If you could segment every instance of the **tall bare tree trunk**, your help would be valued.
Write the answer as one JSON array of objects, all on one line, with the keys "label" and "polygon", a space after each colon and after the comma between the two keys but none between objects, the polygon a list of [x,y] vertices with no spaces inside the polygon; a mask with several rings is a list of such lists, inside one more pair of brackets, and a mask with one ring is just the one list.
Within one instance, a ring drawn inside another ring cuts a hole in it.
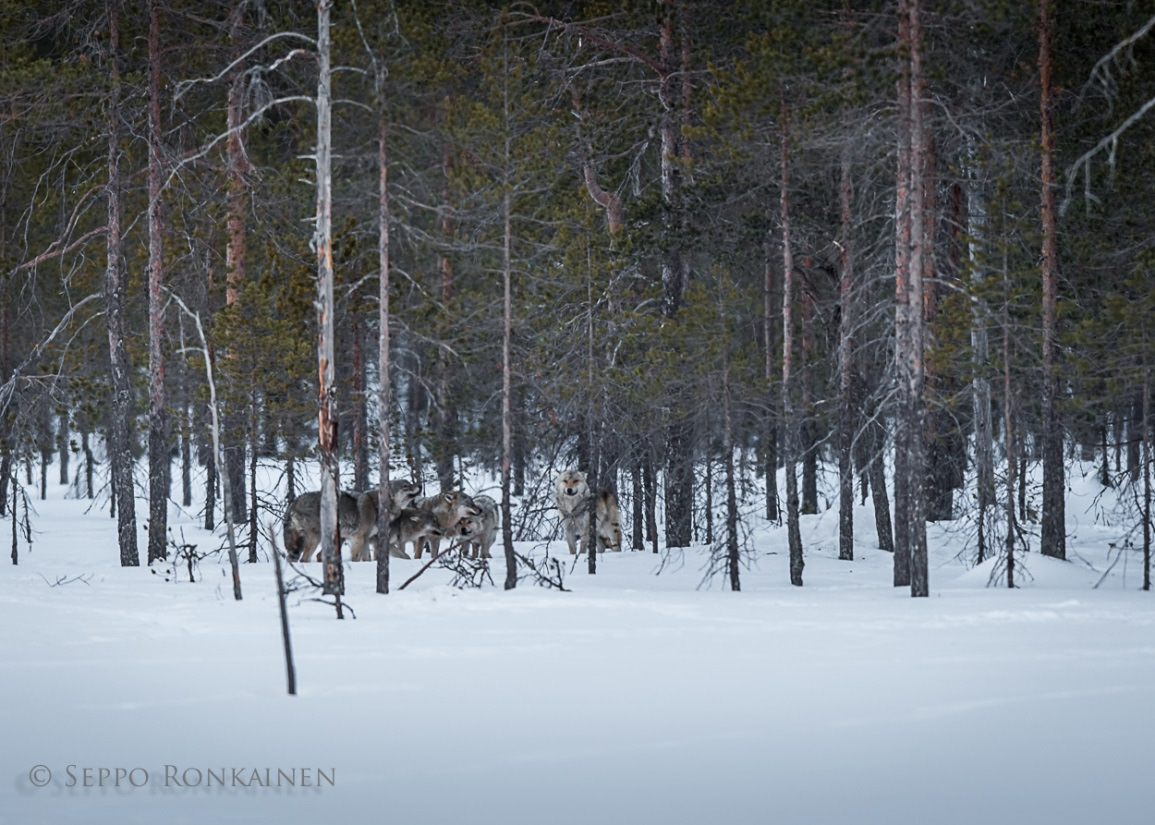
[{"label": "tall bare tree trunk", "polygon": [[911,66],[908,58],[910,46],[910,17],[909,0],[898,0],[898,46],[901,57],[897,90],[897,132],[898,136],[896,182],[896,274],[895,317],[896,395],[894,468],[894,544],[895,548],[893,584],[897,587],[910,585],[911,540],[911,487],[912,475],[907,447],[910,437],[908,356],[912,345],[910,299],[912,222],[911,217]]},{"label": "tall bare tree trunk", "polygon": [[378,252],[379,274],[379,329],[378,352],[379,393],[378,426],[379,447],[378,458],[379,479],[377,525],[377,549],[376,592],[388,595],[390,579],[389,558],[389,531],[391,494],[390,463],[391,456],[390,423],[392,405],[390,349],[391,343],[390,314],[390,238],[389,223],[390,211],[388,187],[388,124],[385,107],[384,70],[374,56],[378,113]]},{"label": "tall bare tree trunk", "polygon": [[882,424],[876,419],[868,423],[868,446],[870,458],[867,472],[875,517],[875,523],[879,550],[894,553],[894,535],[886,486],[884,465],[886,433]]},{"label": "tall bare tree trunk", "polygon": [[911,558],[911,592],[913,597],[927,597],[929,589],[929,570],[926,539],[926,460],[924,439],[925,411],[923,392],[925,369],[924,354],[925,340],[924,289],[925,265],[931,239],[926,237],[927,163],[923,116],[925,92],[925,80],[922,68],[922,46],[920,0],[909,0],[910,31],[911,101],[910,106],[911,182],[910,191],[911,256],[910,261],[909,316],[911,333],[907,364],[909,432],[907,468],[910,475],[909,539]]},{"label": "tall bare tree trunk", "polygon": [[[9,331],[11,326],[13,305],[12,288],[13,275],[9,273],[6,256],[0,251],[0,270],[5,274],[0,275],[0,386],[4,386],[10,379],[10,340]],[[9,416],[5,410],[0,416],[0,517],[6,516],[7,508],[7,496],[12,464],[12,449],[9,439]],[[9,175],[4,174],[0,176],[0,250],[9,249],[7,218],[5,206],[8,202]],[[8,134],[4,124],[0,124],[0,139],[7,140]]]},{"label": "tall bare tree trunk", "polygon": [[[433,453],[436,457],[436,471],[442,490],[454,486],[454,443],[456,436],[456,416],[450,396],[452,372],[448,347],[443,346],[438,349],[434,398],[435,406],[435,440]],[[443,200],[440,227],[442,242],[448,246],[453,241],[454,225],[451,209],[451,178],[454,162],[450,149],[446,147],[443,153],[442,165],[444,176]],[[441,279],[441,298],[444,315],[451,314],[455,283],[455,269],[447,251],[438,256],[438,268]],[[451,104],[447,101],[446,106],[447,111]]]},{"label": "tall bare tree trunk", "polygon": [[149,19],[148,166],[148,228],[149,250],[148,270],[149,340],[149,453],[150,489],[148,547],[148,563],[166,558],[167,510],[171,466],[169,458],[167,424],[165,409],[165,361],[163,347],[164,319],[164,302],[162,296],[163,270],[163,224],[161,194],[162,177],[160,97],[161,93],[160,19],[159,0],[148,0]]},{"label": "tall bare tree trunk", "polygon": [[363,306],[361,285],[356,285],[350,300],[350,319],[349,324],[352,347],[352,384],[351,401],[352,409],[351,422],[353,430],[352,443],[353,477],[353,488],[358,491],[365,491],[369,485],[368,427],[367,394],[367,366],[365,356],[365,328],[362,320]]},{"label": "tall bare tree trunk", "polygon": [[967,170],[970,180],[967,192],[967,219],[971,280],[973,292],[971,339],[973,358],[972,401],[974,425],[976,488],[978,515],[978,564],[985,560],[986,552],[986,512],[995,502],[993,431],[990,381],[987,375],[989,355],[989,341],[988,337],[989,315],[983,288],[986,265],[981,256],[981,250],[987,238],[986,206],[980,189],[978,162],[972,140],[967,149]]},{"label": "tall bare tree trunk", "polygon": [[1144,334],[1143,377],[1143,419],[1144,423],[1143,438],[1144,453],[1143,474],[1143,555],[1144,562],[1143,591],[1151,591],[1152,495],[1152,411],[1151,407],[1152,395],[1151,377],[1146,333]]},{"label": "tall bare tree trunk", "polygon": [[850,146],[848,141],[843,147],[841,156],[839,197],[841,220],[840,273],[839,380],[838,420],[839,434],[838,450],[839,462],[839,560],[853,560],[853,514],[854,500],[853,441],[855,421],[853,396],[854,350],[853,332],[856,321],[854,282],[854,262],[852,252],[852,206],[853,186],[851,177]]},{"label": "tall bare tree trunk", "polygon": [[338,424],[335,370],[334,294],[331,225],[331,107],[330,16],[332,0],[317,0],[319,77],[316,103],[317,115],[316,160],[316,240],[318,275],[318,332],[319,430],[321,498],[320,507],[321,554],[324,571],[324,594],[336,596],[337,618],[343,618],[340,597],[343,592],[343,576],[339,527],[337,512],[339,468],[338,463]]},{"label": "tall bare tree trunk", "polygon": [[776,296],[774,270],[771,261],[771,244],[767,238],[764,255],[764,375],[768,389],[764,437],[765,441],[766,514],[768,521],[781,522],[781,514],[777,482],[778,448],[778,399],[773,388],[775,377],[775,355],[777,343],[776,319],[779,314],[774,302]]},{"label": "tall bare tree trunk", "polygon": [[[226,303],[231,306],[237,302],[246,276],[246,213],[249,175],[252,168],[247,156],[241,127],[244,120],[245,75],[243,62],[237,62],[233,70],[227,94],[226,111],[228,134],[226,141],[226,188],[228,200],[226,261]],[[246,415],[235,400],[239,394],[234,386],[232,403],[226,398],[222,438],[225,452],[225,472],[229,472],[230,496],[222,496],[223,506],[232,508],[234,522],[238,523],[246,519],[245,443]],[[247,0],[235,0],[230,16],[230,41],[232,58],[239,59],[243,51],[242,31]],[[235,358],[237,354],[225,351],[225,358]]]},{"label": "tall bare tree trunk", "polygon": [[586,535],[587,573],[595,576],[597,567],[597,548],[596,497],[598,492],[600,459],[595,407],[595,357],[593,272],[589,236],[587,232],[586,239],[587,261],[587,294],[586,317],[587,325],[586,348],[586,440],[588,445],[587,462],[587,480],[591,495],[588,499],[586,517]]},{"label": "tall bare tree trunk", "polygon": [[1041,553],[1059,559],[1065,559],[1065,473],[1063,465],[1063,438],[1057,411],[1058,377],[1056,369],[1058,346],[1056,309],[1058,286],[1058,266],[1052,102],[1052,81],[1050,0],[1039,0],[1039,54],[1041,134],[1042,306],[1042,366],[1043,376],[1042,429],[1043,491],[1041,537]]},{"label": "tall bare tree trunk", "polygon": [[[815,337],[816,306],[812,288],[804,281],[799,285],[801,296],[801,346],[802,356],[799,374],[802,399],[801,418],[801,444],[802,482],[800,514],[813,515],[818,514],[817,475],[817,466],[819,446],[815,413],[815,402],[816,394],[814,389],[815,353],[816,346]],[[812,270],[813,260],[807,256],[803,261],[803,270]]]},{"label": "tall bare tree trunk", "polygon": [[800,532],[798,487],[796,469],[799,446],[799,421],[794,399],[793,342],[793,308],[795,277],[789,218],[789,129],[784,126],[782,135],[780,201],[780,215],[783,237],[783,358],[782,377],[783,417],[785,432],[784,449],[788,541],[791,585],[803,586],[804,559]]},{"label": "tall bare tree trunk", "polygon": [[1009,314],[1010,298],[1009,275],[1006,257],[1006,244],[1004,232],[1003,269],[1003,282],[1004,290],[1002,306],[1003,344],[1003,357],[1004,431],[1007,457],[1006,480],[1006,534],[1005,541],[1007,588],[1014,588],[1015,560],[1014,556],[1015,540],[1018,527],[1015,512],[1015,498],[1016,472],[1019,450],[1015,430],[1014,411],[1015,407],[1010,365],[1010,318]]},{"label": "tall bare tree trunk", "polygon": [[503,546],[506,564],[505,590],[515,589],[518,580],[517,559],[513,545],[511,498],[512,418],[512,225],[512,139],[509,126],[512,115],[509,87],[508,27],[503,25],[503,118],[505,127],[503,137],[503,198],[502,202],[503,232],[502,262],[503,284],[502,388],[502,438],[501,471],[502,498],[501,505]]},{"label": "tall bare tree trunk", "polygon": [[[722,450],[725,475],[726,511],[726,564],[730,586],[733,592],[740,592],[740,561],[738,527],[738,505],[737,501],[730,371],[728,320],[721,300],[719,306],[719,321],[722,327],[721,333],[722,367],[721,373],[722,427]],[[708,538],[706,542],[711,543],[712,539]]]},{"label": "tall bare tree trunk", "polygon": [[120,90],[119,51],[120,0],[105,0],[109,23],[109,61],[110,83],[108,106],[108,189],[107,254],[105,288],[113,396],[113,408],[110,415],[110,462],[112,470],[112,484],[117,503],[118,538],[121,566],[138,566],[140,559],[137,545],[131,436],[133,413],[131,378],[132,368],[126,348],[126,286],[123,275],[121,255],[120,156]]},{"label": "tall bare tree trunk", "polygon": [[645,526],[646,541],[650,542],[652,554],[659,554],[659,547],[656,512],[657,507],[656,473],[651,444],[646,443],[642,467],[642,477],[644,493]]}]

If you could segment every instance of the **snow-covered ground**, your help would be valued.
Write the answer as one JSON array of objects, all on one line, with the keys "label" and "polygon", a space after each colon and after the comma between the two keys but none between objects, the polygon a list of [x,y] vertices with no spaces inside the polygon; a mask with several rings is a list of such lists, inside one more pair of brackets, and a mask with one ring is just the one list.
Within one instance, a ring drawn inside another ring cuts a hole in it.
[{"label": "snow-covered ground", "polygon": [[[1093,501],[1098,485],[1075,472],[1069,509],[1071,563],[1027,554],[1015,590],[989,586],[991,564],[968,568],[970,533],[961,523],[930,527],[931,598],[915,600],[891,586],[891,558],[876,549],[870,508],[856,508],[856,561],[836,560],[837,511],[804,519],[805,588],[789,586],[783,530],[753,524],[752,566],[743,572],[741,594],[726,591],[721,580],[700,588],[705,549],[691,549],[666,562],[650,553],[607,554],[593,578],[581,566],[566,575],[567,594],[538,588],[455,590],[443,570],[431,569],[404,592],[376,596],[371,563],[349,567],[347,600],[357,618],[338,622],[330,608],[295,595],[289,608],[300,695],[287,696],[272,565],[243,565],[244,601],[234,602],[224,562],[204,561],[199,582],[118,566],[114,521],[56,489],[36,505],[34,546],[0,574],[0,825],[43,823],[642,823],[1142,823],[1151,822],[1152,753],[1155,746],[1155,598],[1142,591],[1138,551],[1119,552],[1128,523]],[[219,543],[174,510],[175,526],[204,549]],[[394,586],[419,569],[418,561],[393,561]],[[11,521],[0,521],[6,557]],[[505,570],[496,558],[492,577],[500,584]],[[538,542],[519,549],[542,555]]]}]

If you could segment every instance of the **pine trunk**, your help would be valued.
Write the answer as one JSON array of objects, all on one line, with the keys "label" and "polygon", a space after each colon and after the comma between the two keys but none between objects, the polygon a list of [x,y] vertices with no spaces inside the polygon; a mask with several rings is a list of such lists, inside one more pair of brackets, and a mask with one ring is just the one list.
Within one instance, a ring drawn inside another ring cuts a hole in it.
[{"label": "pine trunk", "polygon": [[1043,374],[1042,433],[1043,490],[1041,536],[1041,553],[1061,560],[1066,558],[1065,539],[1065,471],[1063,465],[1063,439],[1057,412],[1058,376],[1055,368],[1058,351],[1057,320],[1058,264],[1053,130],[1050,0],[1039,0],[1039,58],[1041,133],[1042,305],[1042,368]]},{"label": "pine trunk", "polygon": [[1147,360],[1148,356],[1145,351],[1143,365],[1143,419],[1144,423],[1143,440],[1144,453],[1143,474],[1143,557],[1144,561],[1143,590],[1150,591],[1151,585],[1152,495],[1151,483],[1152,467],[1152,411],[1151,407],[1152,393],[1150,369]]},{"label": "pine trunk", "polygon": [[113,398],[110,420],[109,460],[111,465],[113,493],[117,502],[118,540],[121,566],[138,566],[140,561],[137,542],[130,424],[133,419],[131,378],[132,368],[126,348],[127,315],[126,294],[121,256],[120,156],[121,152],[119,136],[120,106],[119,40],[120,0],[106,0],[109,23],[109,52],[110,86],[108,106],[108,179],[107,199],[108,207],[106,276],[105,281],[106,315],[109,341]]},{"label": "pine trunk", "polygon": [[511,176],[513,159],[512,152],[512,138],[509,127],[512,116],[509,86],[508,28],[503,26],[503,119],[505,127],[503,138],[504,170],[502,209],[503,227],[502,265],[503,285],[502,384],[502,438],[501,471],[502,498],[501,502],[502,536],[506,567],[505,590],[515,589],[518,581],[517,559],[513,545],[511,494],[512,414],[512,280],[513,276],[512,249],[512,219],[513,197]]},{"label": "pine trunk", "polygon": [[897,108],[896,231],[895,342],[896,364],[894,479],[894,586],[909,587],[911,554],[911,477],[908,447],[911,436],[909,415],[910,383],[908,356],[912,347],[909,285],[911,273],[911,245],[912,235],[910,182],[911,178],[911,74],[909,61],[906,57],[910,49],[910,21],[908,0],[898,0],[898,49],[901,54],[897,92]]},{"label": "pine trunk", "polygon": [[1013,392],[1010,365],[1010,328],[1009,307],[1010,301],[1008,275],[1004,260],[1004,290],[1002,314],[1003,336],[1003,387],[1004,433],[1007,457],[1006,474],[1006,518],[1005,559],[1007,583],[1007,588],[1014,588],[1015,556],[1014,558],[1015,538],[1018,529],[1015,511],[1016,468],[1018,461],[1018,447],[1015,433]]},{"label": "pine trunk", "polygon": [[923,119],[925,83],[921,65],[921,35],[920,0],[909,0],[910,32],[910,135],[911,155],[910,216],[911,238],[909,309],[910,338],[905,379],[908,384],[907,414],[909,418],[908,459],[910,507],[909,540],[911,559],[911,592],[913,597],[926,597],[929,591],[929,570],[926,539],[925,450],[924,441],[925,411],[923,393],[925,363],[923,358],[925,337],[924,280],[932,239],[926,236],[928,174]]},{"label": "pine trunk", "polygon": [[167,518],[170,466],[165,406],[165,361],[163,347],[164,320],[163,277],[163,225],[161,195],[162,178],[161,133],[160,13],[158,0],[148,0],[149,21],[148,162],[148,211],[149,411],[149,519],[147,559],[149,563],[166,558]]},{"label": "pine trunk", "polygon": [[[247,175],[250,169],[242,133],[246,75],[243,61],[238,61],[234,67],[227,95],[226,112],[228,135],[226,142],[227,173],[226,186],[228,201],[226,263],[226,303],[231,306],[239,300],[239,292],[246,276],[246,227],[245,216],[248,194]],[[223,419],[223,434],[225,465],[222,471],[228,473],[230,495],[222,495],[223,506],[231,508],[233,521],[238,523],[246,518],[245,472],[245,414],[237,405],[226,401]],[[243,48],[241,38],[246,0],[234,0],[235,5],[230,16],[230,45],[234,59],[239,58]],[[225,358],[235,358],[235,353],[225,352]]]},{"label": "pine trunk", "polygon": [[[586,385],[586,441],[588,446],[587,459],[587,478],[590,494],[586,510],[586,536],[587,570],[590,575],[596,574],[597,556],[596,498],[598,490],[599,466],[599,455],[596,429],[595,404],[595,371],[594,367],[595,349],[593,306],[594,307],[593,273],[591,265],[587,271],[587,293],[586,316],[587,320]],[[587,262],[590,254],[588,246],[589,238],[587,234]]]},{"label": "pine trunk", "polygon": [[63,410],[59,417],[58,425],[57,448],[59,459],[59,473],[58,480],[60,485],[67,486],[70,480],[69,460],[70,456],[70,429],[69,414],[68,410]]},{"label": "pine trunk", "polygon": [[796,465],[799,449],[799,422],[793,396],[795,379],[793,373],[793,322],[792,318],[795,278],[789,219],[789,136],[785,128],[782,135],[780,201],[780,214],[783,237],[783,366],[782,378],[783,416],[785,432],[784,450],[790,577],[792,586],[803,586],[804,558],[800,531],[798,487],[796,473]]},{"label": "pine trunk", "polygon": [[776,295],[774,271],[771,261],[771,244],[767,241],[764,256],[764,374],[768,393],[766,407],[764,436],[765,442],[764,452],[766,487],[766,518],[773,522],[782,522],[777,482],[778,450],[778,398],[774,392],[775,377],[775,355],[778,338],[776,328],[777,309],[775,299]]},{"label": "pine trunk", "polygon": [[316,240],[318,275],[317,279],[319,412],[318,416],[321,484],[320,509],[321,553],[324,580],[323,593],[335,596],[338,618],[342,618],[340,596],[343,592],[341,544],[337,514],[339,468],[338,463],[338,425],[335,371],[334,294],[331,227],[331,85],[329,16],[333,0],[317,0],[319,73],[317,97],[316,173]]},{"label": "pine trunk", "polygon": [[740,560],[738,526],[739,522],[735,471],[732,405],[730,384],[729,337],[726,327],[727,319],[724,312],[720,312],[720,321],[723,326],[722,339],[722,351],[721,398],[723,407],[722,436],[722,449],[725,472],[726,514],[726,564],[730,586],[733,592],[740,592]]},{"label": "pine trunk", "polygon": [[652,554],[658,554],[659,549],[656,510],[657,510],[656,470],[650,446],[648,444],[643,458],[642,475],[644,494],[646,541],[650,542]]},{"label": "pine trunk", "polygon": [[895,552],[894,538],[885,478],[884,460],[885,432],[881,424],[876,421],[869,426],[875,433],[871,440],[874,444],[868,471],[879,549],[891,553]]},{"label": "pine trunk", "polygon": [[388,172],[388,126],[385,110],[383,69],[375,63],[379,115],[378,132],[378,266],[379,270],[378,407],[378,467],[379,477],[377,523],[376,593],[389,594],[390,564],[389,530],[391,494],[390,461],[391,457],[390,420],[392,406],[390,348],[390,254]]},{"label": "pine trunk", "polygon": [[[454,474],[455,415],[450,396],[452,373],[449,350],[443,346],[438,348],[434,397],[436,405],[434,413],[435,427],[435,441],[433,453],[436,457],[436,473],[442,490],[455,487]],[[452,216],[450,183],[454,160],[448,148],[443,153],[442,164],[444,179],[440,228],[442,242],[448,247],[453,243],[454,223]],[[443,312],[447,318],[452,311],[455,282],[455,272],[452,261],[446,252],[438,256],[438,268],[441,280],[440,287]]]},{"label": "pine trunk", "polygon": [[366,386],[367,380],[367,368],[365,360],[364,343],[365,334],[362,319],[363,309],[361,295],[361,288],[358,284],[354,289],[351,299],[349,327],[352,341],[352,389],[351,393],[352,415],[352,430],[353,488],[357,491],[365,491],[369,486],[368,420]]},{"label": "pine trunk", "polygon": [[839,346],[838,452],[839,468],[839,560],[853,560],[853,519],[854,497],[853,446],[855,420],[853,400],[854,343],[853,332],[856,321],[853,260],[851,243],[852,217],[852,186],[849,142],[842,147],[839,195],[842,243],[840,247],[841,270],[839,287],[840,305]]}]

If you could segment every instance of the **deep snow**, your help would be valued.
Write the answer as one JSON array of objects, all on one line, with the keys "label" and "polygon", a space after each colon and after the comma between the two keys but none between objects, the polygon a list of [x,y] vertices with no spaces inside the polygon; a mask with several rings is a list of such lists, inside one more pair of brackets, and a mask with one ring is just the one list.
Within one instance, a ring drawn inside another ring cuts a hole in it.
[{"label": "deep snow", "polygon": [[[1151,782],[1155,721],[1155,600],[1141,586],[1137,550],[1119,551],[1129,523],[1092,480],[1075,471],[1068,508],[1071,563],[1026,554],[1016,590],[988,586],[992,563],[969,569],[971,535],[964,524],[931,525],[931,598],[915,600],[891,586],[891,558],[876,549],[870,508],[856,508],[856,561],[837,561],[835,509],[804,520],[805,588],[789,587],[783,533],[752,518],[752,563],[735,595],[719,579],[700,589],[705,549],[681,551],[657,573],[662,558],[646,552],[606,554],[593,578],[582,564],[566,576],[567,594],[523,584],[515,591],[452,589],[446,572],[433,568],[402,593],[375,595],[372,563],[350,566],[347,598],[358,618],[337,623],[330,608],[295,596],[290,611],[300,696],[287,697],[271,564],[243,565],[244,601],[234,602],[223,559],[202,562],[198,583],[118,566],[114,521],[55,486],[36,508],[32,551],[21,542],[19,566],[0,569],[0,823],[637,823],[1151,823]],[[173,524],[204,549],[219,543],[174,507]],[[395,587],[420,563],[393,561]],[[492,577],[500,586],[505,570],[496,558]],[[542,542],[519,546],[541,556]],[[7,552],[10,520],[1,521]]]}]

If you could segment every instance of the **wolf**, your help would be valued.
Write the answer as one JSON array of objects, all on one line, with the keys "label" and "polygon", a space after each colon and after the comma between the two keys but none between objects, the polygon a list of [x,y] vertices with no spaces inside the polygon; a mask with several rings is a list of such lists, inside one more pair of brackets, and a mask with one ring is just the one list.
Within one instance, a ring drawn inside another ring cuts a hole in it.
[{"label": "wolf", "polygon": [[[283,520],[283,537],[289,560],[309,562],[321,540],[320,517],[320,491],[301,493],[286,509]],[[358,504],[358,496],[347,492],[338,492],[337,517],[340,534],[343,538],[350,538],[354,553],[359,557],[362,543],[369,538],[357,536],[361,520],[361,513]]]},{"label": "wolf", "polygon": [[[590,493],[585,473],[570,468],[559,473],[555,485],[555,500],[565,531],[567,544],[571,554],[586,551],[586,534],[588,530]],[[620,514],[615,496],[610,490],[602,490],[595,496],[596,524],[596,534],[595,545],[599,553],[608,549],[621,550]]]},{"label": "wolf", "polygon": [[[378,512],[379,487],[373,487],[353,494],[357,498],[358,522],[356,531],[351,537],[350,557],[352,561],[377,559],[376,539],[378,532],[377,522]],[[419,485],[408,479],[397,479],[389,482],[390,496],[388,515],[390,521],[396,519],[403,509],[410,507],[420,494],[421,489]]]},{"label": "wolf", "polygon": [[[341,538],[350,540],[350,557],[355,562],[369,557],[368,544],[377,535],[377,508],[378,492],[375,488],[357,493],[339,492],[337,505],[338,523]],[[302,493],[285,509],[283,533],[286,550],[291,561],[303,560],[308,563],[320,541],[320,491]],[[419,486],[407,479],[390,482],[391,499],[389,508],[391,517],[413,501],[420,491]]]},{"label": "wolf", "polygon": [[473,501],[480,511],[480,515],[463,517],[458,523],[458,534],[464,540],[463,553],[475,558],[491,558],[491,549],[495,541],[499,520],[498,506],[496,501],[488,495],[473,496]]},{"label": "wolf", "polygon": [[[389,514],[391,519],[395,518],[404,509],[413,507],[414,503],[421,494],[422,489],[419,484],[409,479],[390,480],[389,486],[390,496]],[[376,494],[379,488],[374,487],[363,492]]]},{"label": "wolf", "polygon": [[[404,550],[405,545],[411,542],[415,544],[427,538],[439,538],[443,535],[440,523],[431,512],[417,508],[401,508],[396,516],[391,519],[389,527],[389,556],[400,558],[410,558]],[[375,547],[374,560],[380,551]]]},{"label": "wolf", "polygon": [[[461,518],[481,516],[481,510],[468,495],[459,491],[443,491],[437,495],[418,499],[415,503],[415,507],[428,511],[436,517],[440,525],[443,536],[459,535],[458,524]],[[430,536],[428,542],[431,553],[435,559],[439,554],[441,536]],[[421,559],[426,541],[422,538],[414,542],[414,558]]]}]

